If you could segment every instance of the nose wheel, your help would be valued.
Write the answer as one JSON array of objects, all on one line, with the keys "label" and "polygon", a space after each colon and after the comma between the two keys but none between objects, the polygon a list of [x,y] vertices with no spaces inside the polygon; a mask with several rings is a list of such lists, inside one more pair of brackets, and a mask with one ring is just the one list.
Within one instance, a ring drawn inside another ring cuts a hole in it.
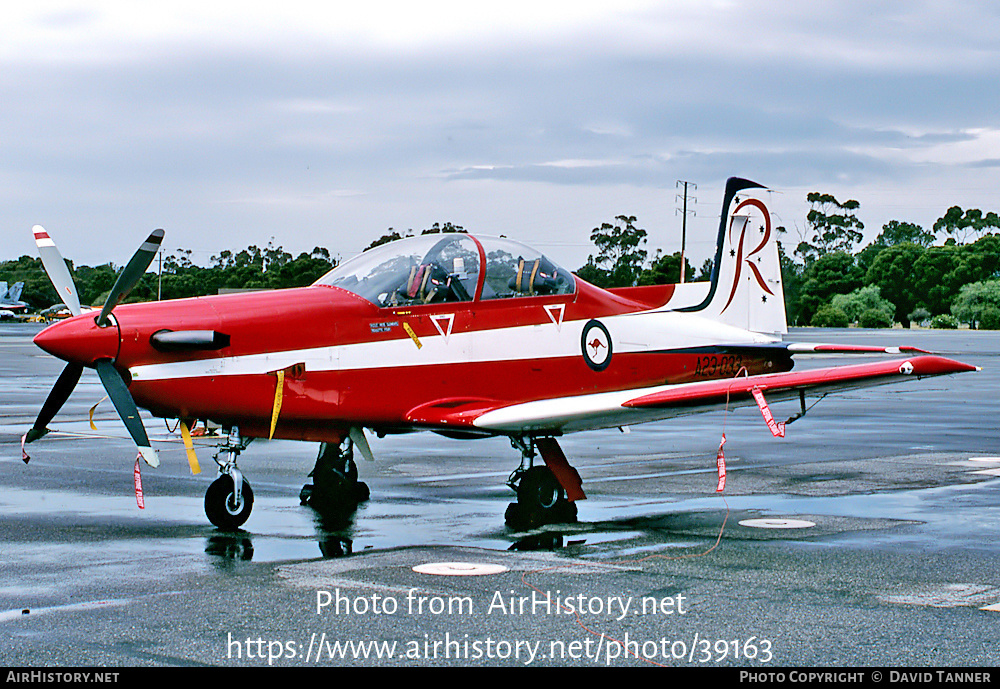
[{"label": "nose wheel", "polygon": [[[235,530],[244,524],[250,516],[254,498],[252,488],[236,465],[236,459],[239,454],[249,443],[250,439],[241,438],[238,427],[229,431],[225,444],[220,447],[214,458],[219,467],[220,476],[209,486],[205,496],[205,512],[211,523],[220,529],[227,530]],[[220,460],[221,455],[227,456],[227,460]]]},{"label": "nose wheel", "polygon": [[222,475],[211,484],[205,495],[205,512],[212,524],[223,530],[234,530],[243,525],[249,517],[252,509],[254,497],[250,484],[240,476],[240,491],[235,490],[235,478],[230,475]]}]

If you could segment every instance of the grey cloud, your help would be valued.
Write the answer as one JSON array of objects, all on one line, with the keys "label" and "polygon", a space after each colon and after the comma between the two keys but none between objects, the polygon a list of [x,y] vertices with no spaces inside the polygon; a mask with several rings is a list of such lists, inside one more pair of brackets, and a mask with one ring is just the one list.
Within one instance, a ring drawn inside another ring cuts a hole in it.
[{"label": "grey cloud", "polygon": [[[966,45],[943,8],[851,4],[829,18],[820,3],[804,2],[782,14],[756,3],[736,3],[676,46],[657,45],[641,21],[670,22],[668,13],[636,18],[635,35],[610,39],[595,32],[550,43],[541,40],[508,48],[496,45],[462,51],[369,52],[328,46],[313,53],[171,43],[129,60],[67,64],[20,62],[0,72],[5,107],[0,111],[2,198],[10,221],[29,228],[45,210],[80,226],[121,228],[121,233],[169,219],[181,228],[213,227],[219,244],[260,242],[285,225],[299,228],[342,219],[347,226],[419,223],[422,199],[436,193],[435,203],[461,205],[469,183],[503,182],[505,199],[536,193],[535,184],[566,187],[568,195],[592,189],[617,197],[641,188],[672,188],[678,177],[709,185],[737,173],[777,187],[837,183],[897,185],[928,169],[870,153],[880,149],[911,149],[968,141],[970,128],[1000,129],[1000,60],[906,59],[911,55],[992,55],[988,28],[998,24],[989,4],[955,10],[966,18],[982,15]],[[90,16],[49,17],[50,22],[85,22]],[[992,152],[975,167],[997,167]],[[190,242],[183,228],[168,239]],[[757,11],[770,23],[752,23]]]}]

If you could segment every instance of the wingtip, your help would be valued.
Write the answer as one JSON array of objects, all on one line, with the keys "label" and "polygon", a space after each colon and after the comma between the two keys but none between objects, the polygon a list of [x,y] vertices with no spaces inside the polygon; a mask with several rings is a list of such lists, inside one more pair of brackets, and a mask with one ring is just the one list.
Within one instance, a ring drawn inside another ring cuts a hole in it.
[{"label": "wingtip", "polygon": [[980,367],[955,360],[933,355],[914,357],[911,361],[914,367],[914,371],[918,376],[933,375],[938,375],[976,371],[981,369]]}]

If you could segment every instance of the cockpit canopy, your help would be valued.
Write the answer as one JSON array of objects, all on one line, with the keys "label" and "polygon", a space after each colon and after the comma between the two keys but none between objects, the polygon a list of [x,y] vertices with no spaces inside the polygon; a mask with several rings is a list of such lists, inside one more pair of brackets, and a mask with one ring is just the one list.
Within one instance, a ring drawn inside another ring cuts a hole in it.
[{"label": "cockpit canopy", "polygon": [[373,248],[331,270],[315,283],[334,286],[354,293],[381,307],[408,306],[422,304],[511,298],[531,296],[571,294],[575,291],[575,280],[570,272],[554,264],[536,250],[506,238],[476,237],[461,233],[423,235],[396,241]]}]

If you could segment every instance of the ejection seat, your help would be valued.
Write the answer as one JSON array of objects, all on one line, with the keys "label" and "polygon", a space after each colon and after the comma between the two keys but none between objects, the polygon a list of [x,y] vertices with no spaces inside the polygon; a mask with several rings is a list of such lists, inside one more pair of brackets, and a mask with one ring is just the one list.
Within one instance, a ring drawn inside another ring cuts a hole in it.
[{"label": "ejection seat", "polygon": [[513,290],[515,296],[529,296],[554,294],[558,289],[558,283],[555,277],[556,268],[543,258],[537,258],[533,262],[525,261],[522,257],[519,261],[516,273],[508,282],[508,288]]}]

